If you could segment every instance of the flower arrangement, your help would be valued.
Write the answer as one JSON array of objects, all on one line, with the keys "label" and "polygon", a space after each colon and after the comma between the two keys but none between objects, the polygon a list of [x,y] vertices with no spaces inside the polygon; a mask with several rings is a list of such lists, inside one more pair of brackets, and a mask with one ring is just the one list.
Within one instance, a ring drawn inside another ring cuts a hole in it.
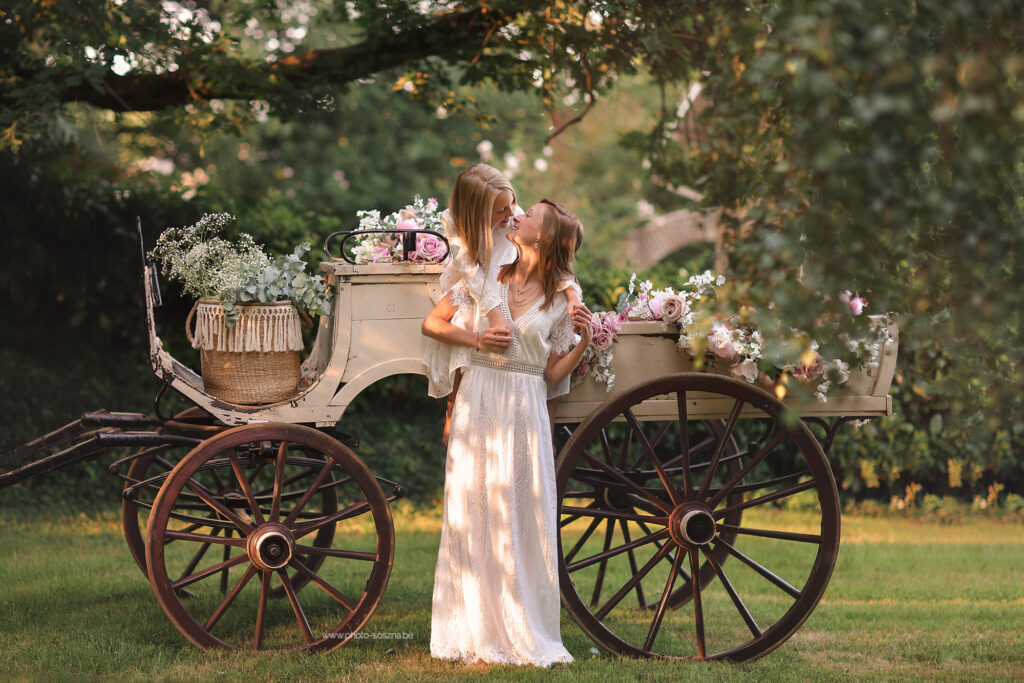
[{"label": "flower arrangement", "polygon": [[[650,281],[639,282],[635,272],[631,277],[627,291],[621,296],[614,313],[595,314],[593,342],[573,375],[576,379],[589,375],[611,390],[614,378],[611,368],[613,342],[624,321],[661,321],[678,329],[677,347],[694,359],[695,368],[726,374],[751,383],[760,383],[784,398],[789,380],[813,386],[814,395],[822,402],[833,387],[850,379],[850,364],[838,358],[825,359],[821,354],[818,342],[793,332],[804,351],[796,363],[766,356],[766,344],[760,332],[744,316],[720,314],[714,306],[720,288],[726,283],[726,277],[707,271],[692,277],[678,290],[672,288],[656,289]],[[880,350],[888,339],[886,327],[875,327],[868,338],[839,337],[852,356],[861,359],[861,367],[870,372],[880,364]],[[838,298],[854,317],[861,315],[869,304],[866,299],[844,290]]]},{"label": "flower arrangement", "polygon": [[[356,264],[406,262],[401,232],[412,230],[428,230],[443,234],[437,199],[431,198],[423,199],[417,194],[412,204],[382,218],[378,210],[361,210],[356,213],[360,221],[358,230],[392,231],[361,235],[353,248],[353,259]],[[447,245],[439,236],[427,233],[418,233],[416,237],[416,249],[408,254],[408,261],[419,263],[440,262],[447,254]]]},{"label": "flower arrangement", "polygon": [[225,309],[227,327],[231,327],[237,321],[236,302],[271,302],[289,300],[311,316],[329,315],[331,296],[320,275],[311,275],[306,270],[307,264],[302,258],[311,250],[308,243],[299,244],[292,253],[271,259],[249,234],[242,233],[234,243],[218,235],[235,219],[228,213],[204,214],[195,225],[179,228],[167,228],[159,237],[148,257],[161,263],[168,277],[181,282],[185,293],[200,299],[211,298],[219,300]]}]

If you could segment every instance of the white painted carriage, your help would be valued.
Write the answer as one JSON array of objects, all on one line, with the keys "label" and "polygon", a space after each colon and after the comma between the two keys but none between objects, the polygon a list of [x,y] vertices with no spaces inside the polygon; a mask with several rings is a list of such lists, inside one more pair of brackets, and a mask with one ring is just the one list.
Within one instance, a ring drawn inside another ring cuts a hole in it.
[{"label": "white painted carriage", "polygon": [[[676,331],[659,322],[624,322],[614,350],[615,392],[587,379],[560,402],[557,413],[560,569],[563,604],[580,627],[603,648],[622,655],[747,660],[766,654],[791,636],[815,608],[828,583],[839,547],[840,509],[835,480],[825,455],[840,423],[891,414],[888,390],[895,369],[896,329],[875,373],[858,373],[830,401],[787,406],[765,390],[729,377],[694,371],[689,357],[675,348]],[[117,472],[127,467],[122,517],[129,546],[171,622],[198,647],[326,650],[355,638],[381,601],[395,556],[395,537],[389,502],[402,495],[401,485],[373,475],[352,448],[327,430],[359,431],[345,420],[346,409],[365,388],[396,375],[425,373],[420,325],[439,297],[440,264],[353,264],[333,260],[320,265],[334,291],[333,315],[321,319],[304,371],[309,385],[284,402],[257,406],[230,404],[205,392],[202,378],[163,350],[152,311],[159,298],[153,266],[143,276],[151,363],[157,377],[196,405],[172,418],[98,412],[3,457],[4,465],[76,439],[76,445],[0,477],[0,486],[94,455],[110,445],[135,445],[139,450],[111,466]],[[130,431],[141,424],[156,428],[150,432]]]}]

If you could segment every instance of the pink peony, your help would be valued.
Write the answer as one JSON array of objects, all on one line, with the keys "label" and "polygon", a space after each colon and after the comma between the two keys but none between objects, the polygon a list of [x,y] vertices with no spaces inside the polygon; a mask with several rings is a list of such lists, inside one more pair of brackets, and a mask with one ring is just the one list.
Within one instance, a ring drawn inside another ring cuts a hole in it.
[{"label": "pink peony", "polygon": [[447,247],[443,240],[437,235],[426,233],[419,233],[417,236],[417,244],[416,249],[410,256],[411,260],[416,261],[422,261],[437,262],[443,259],[447,251]]},{"label": "pink peony", "polygon": [[661,316],[664,321],[672,323],[678,321],[689,312],[689,306],[683,298],[675,294],[671,294],[665,298],[661,304]]}]

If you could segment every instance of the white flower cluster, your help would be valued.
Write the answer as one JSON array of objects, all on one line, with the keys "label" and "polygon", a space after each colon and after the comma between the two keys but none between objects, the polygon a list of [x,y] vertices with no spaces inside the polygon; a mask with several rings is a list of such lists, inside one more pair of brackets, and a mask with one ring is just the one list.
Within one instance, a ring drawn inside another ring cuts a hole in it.
[{"label": "white flower cluster", "polygon": [[162,232],[149,256],[162,264],[168,277],[181,282],[186,293],[197,298],[214,298],[224,301],[231,300],[232,294],[242,286],[246,279],[248,271],[266,266],[271,261],[260,246],[256,244],[250,235],[242,233],[234,243],[216,235],[234,220],[233,215],[226,213],[205,214],[195,225],[181,228],[170,228]]}]

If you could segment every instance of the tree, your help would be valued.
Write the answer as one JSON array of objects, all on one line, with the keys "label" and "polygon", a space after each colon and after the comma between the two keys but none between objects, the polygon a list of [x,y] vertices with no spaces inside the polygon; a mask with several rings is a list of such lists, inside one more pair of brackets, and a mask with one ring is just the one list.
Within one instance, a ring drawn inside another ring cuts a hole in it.
[{"label": "tree", "polygon": [[[10,149],[60,135],[67,117],[97,116],[96,108],[122,122],[142,110],[147,127],[166,121],[211,136],[269,115],[297,121],[343,102],[371,85],[420,102],[430,111],[468,111],[485,121],[489,114],[476,98],[482,88],[536,93],[550,114],[553,135],[580,119],[625,76],[644,73],[664,95],[648,105],[658,122],[628,139],[651,165],[645,186],[653,203],[664,210],[723,208],[732,225],[726,237],[736,310],[753,310],[764,330],[784,341],[794,326],[833,343],[841,326],[829,326],[843,306],[837,293],[848,288],[870,299],[872,310],[896,312],[902,331],[901,380],[916,425],[933,429],[936,447],[996,470],[1001,444],[1024,440],[1022,281],[1024,137],[1024,60],[1018,53],[1024,27],[1022,0],[921,0],[896,6],[881,0],[766,0],[757,2],[464,0],[441,3],[412,3],[390,0],[316,3],[227,0],[153,3],[47,1],[0,10],[0,143]],[[679,96],[697,84],[710,106],[683,119]],[[687,203],[662,186],[686,184],[701,200]]]}]

